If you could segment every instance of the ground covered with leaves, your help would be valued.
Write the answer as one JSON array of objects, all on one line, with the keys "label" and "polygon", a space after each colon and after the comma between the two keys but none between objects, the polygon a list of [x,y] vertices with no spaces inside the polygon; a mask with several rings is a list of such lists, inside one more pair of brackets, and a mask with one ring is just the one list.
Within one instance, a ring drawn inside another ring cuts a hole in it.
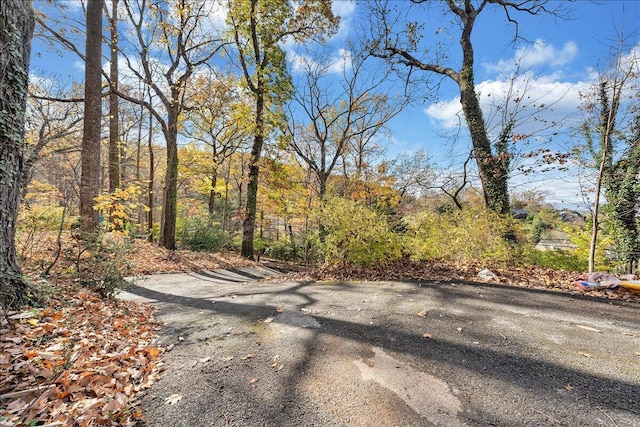
[{"label": "ground covered with leaves", "polygon": [[67,426],[86,425],[134,425],[141,414],[134,407],[135,395],[152,384],[163,368],[158,356],[165,350],[155,344],[159,324],[153,321],[152,308],[143,305],[114,300],[105,301],[96,294],[84,290],[49,298],[46,308],[33,308],[20,312],[10,312],[2,320],[2,340],[0,344],[0,368],[3,372],[0,388],[2,403],[0,411],[1,425],[63,425]]},{"label": "ground covered with leaves", "polygon": [[[0,426],[135,426],[144,415],[136,407],[137,398],[161,375],[163,366],[159,356],[166,350],[156,343],[159,324],[154,320],[152,307],[110,298],[101,298],[97,293],[79,286],[80,278],[73,274],[74,264],[78,251],[73,240],[67,237],[63,243],[63,252],[46,280],[41,278],[41,272],[52,262],[56,244],[55,239],[44,236],[37,248],[31,248],[23,264],[24,269],[41,295],[38,305],[0,314]],[[147,242],[136,240],[125,254],[128,275],[135,275],[238,267],[253,263],[233,254],[207,254],[188,251],[169,251]]]},{"label": "ground covered with leaves", "polygon": [[[65,251],[56,263],[47,281],[39,277],[43,269],[51,263],[56,239],[42,239],[37,249],[31,248],[23,264],[39,290],[46,292],[38,307],[29,307],[2,314],[0,321],[0,426],[86,426],[90,425],[135,426],[144,416],[135,405],[141,393],[160,377],[162,370],[161,354],[166,350],[155,342],[160,325],[155,321],[150,307],[129,302],[102,298],[96,293],[79,286],[79,278],[71,274],[78,252],[72,240],[64,242]],[[573,283],[579,274],[540,268],[520,268],[498,264],[454,262],[415,262],[401,260],[390,264],[370,267],[329,266],[313,269],[281,265],[295,271],[284,276],[281,280],[338,280],[375,281],[400,280],[425,281],[480,281],[498,284],[547,289],[560,292],[583,293]],[[169,251],[136,239],[123,255],[129,275],[232,268],[255,264],[233,254],[208,254],[186,251]],[[640,296],[624,289],[587,292],[592,296],[640,303]],[[479,277],[477,273],[488,268],[493,275]]]},{"label": "ground covered with leaves", "polygon": [[[528,267],[509,266],[499,263],[455,261],[431,261],[417,262],[406,259],[401,259],[391,263],[366,267],[339,265],[326,266],[311,270],[294,272],[282,277],[282,280],[302,280],[315,281],[320,280],[343,281],[400,281],[435,282],[462,281],[492,283],[502,285],[542,289],[558,292],[586,295],[593,297],[627,301],[640,302],[640,295],[623,288],[592,290],[586,293],[580,289],[573,283],[581,277],[579,273],[532,266]],[[483,270],[489,273],[480,274]]]}]

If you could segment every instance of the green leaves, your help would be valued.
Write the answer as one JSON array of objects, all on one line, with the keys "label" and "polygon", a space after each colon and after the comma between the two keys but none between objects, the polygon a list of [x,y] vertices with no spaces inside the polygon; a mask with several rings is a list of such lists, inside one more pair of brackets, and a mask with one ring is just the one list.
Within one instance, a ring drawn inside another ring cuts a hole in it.
[{"label": "green leaves", "polygon": [[326,261],[330,263],[350,263],[361,266],[369,266],[375,264],[383,264],[400,258],[402,251],[402,243],[399,235],[392,232],[385,218],[360,204],[341,198],[332,198],[327,200],[316,216],[326,231]]}]

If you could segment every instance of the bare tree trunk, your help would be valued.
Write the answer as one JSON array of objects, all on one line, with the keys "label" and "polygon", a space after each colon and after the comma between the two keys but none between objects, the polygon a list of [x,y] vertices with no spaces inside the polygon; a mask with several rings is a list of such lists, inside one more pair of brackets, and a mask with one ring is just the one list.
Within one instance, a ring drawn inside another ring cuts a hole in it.
[{"label": "bare tree trunk", "polygon": [[263,121],[262,113],[264,104],[261,96],[257,104],[256,120],[258,129],[255,136],[250,158],[247,189],[247,198],[245,214],[243,218],[242,229],[243,233],[241,255],[253,261],[253,246],[257,205],[257,201],[259,170],[259,164],[264,138],[262,134]]},{"label": "bare tree trunk", "polygon": [[17,0],[3,0],[0,5],[0,118],[0,179],[0,281],[3,285],[0,289],[0,306],[5,309],[18,307],[27,301],[27,286],[17,262],[15,243],[16,224],[21,187],[21,175],[24,157],[24,129],[31,43],[34,27],[34,13],[31,1]]},{"label": "bare tree trunk", "polygon": [[224,199],[223,216],[222,227],[223,233],[227,231],[228,214],[229,198],[229,183],[231,167],[231,159],[230,157],[227,169],[225,185],[225,194]]},{"label": "bare tree trunk", "polygon": [[178,167],[177,131],[178,121],[178,112],[170,108],[168,120],[168,129],[165,134],[165,138],[167,147],[167,157],[164,194],[159,245],[167,249],[176,250],[175,232],[177,213],[177,189]]},{"label": "bare tree trunk", "polygon": [[112,0],[112,6],[110,20],[110,33],[111,37],[110,50],[110,77],[111,91],[109,97],[109,107],[110,111],[109,124],[109,164],[108,168],[109,174],[109,192],[112,193],[121,186],[120,161],[120,147],[119,104],[119,98],[117,94],[118,84],[118,0]]},{"label": "bare tree trunk", "polygon": [[[599,214],[600,194],[603,184],[607,183],[607,179],[613,179],[613,149],[611,137],[616,130],[616,118],[624,85],[627,79],[631,74],[620,76],[621,64],[621,50],[619,50],[616,56],[615,73],[613,78],[609,83],[606,79],[601,81],[599,89],[599,99],[601,107],[599,126],[601,134],[601,156],[595,191],[595,196],[593,212],[592,229],[589,256],[589,272],[593,272],[595,268],[595,260],[599,223]],[[610,84],[611,99],[608,98],[607,88]],[[617,187],[622,183],[616,183],[612,187]]]},{"label": "bare tree trunk", "polygon": [[81,227],[84,232],[95,233],[97,229],[98,212],[93,209],[95,204],[94,198],[98,196],[100,191],[100,145],[101,123],[101,102],[102,14],[103,0],[94,0],[87,3],[86,29],[85,95],[84,121],[81,160],[82,166],[80,190],[80,207]]},{"label": "bare tree trunk", "polygon": [[603,155],[600,164],[595,191],[595,197],[592,218],[592,229],[589,254],[588,267],[588,272],[593,272],[595,268],[595,253],[596,253],[599,224],[599,216],[600,194],[602,186],[602,182],[607,159],[607,151],[609,144],[609,140],[608,135],[605,135],[604,140]]},{"label": "bare tree trunk", "polygon": [[[141,175],[140,173],[141,165],[142,131],[144,115],[144,107],[140,105],[140,116],[138,124],[137,134],[136,151],[136,158],[135,177],[136,183],[140,184],[141,180]],[[142,201],[143,197],[141,192],[139,199],[138,213],[139,231],[141,236],[145,234],[145,212],[144,207]]]},{"label": "bare tree trunk", "polygon": [[148,201],[147,205],[149,209],[147,221],[148,231],[148,241],[153,243],[153,236],[154,218],[153,214],[154,206],[154,189],[155,169],[154,160],[153,137],[153,116],[150,112],[149,117],[149,129],[148,140],[149,162],[149,172],[148,195]]},{"label": "bare tree trunk", "polygon": [[215,209],[215,203],[216,191],[215,189],[217,184],[217,180],[218,174],[217,166],[214,162],[214,169],[211,178],[212,182],[211,183],[211,188],[209,196],[208,208],[208,212],[210,217],[214,215]]}]

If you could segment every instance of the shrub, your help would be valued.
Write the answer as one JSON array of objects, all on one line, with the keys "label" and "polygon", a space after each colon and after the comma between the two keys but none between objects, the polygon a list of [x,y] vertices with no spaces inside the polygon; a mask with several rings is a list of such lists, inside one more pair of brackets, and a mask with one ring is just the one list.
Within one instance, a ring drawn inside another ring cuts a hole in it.
[{"label": "shrub", "polygon": [[112,297],[129,285],[125,278],[131,271],[131,266],[126,259],[126,254],[132,250],[131,240],[121,235],[106,235],[102,233],[88,235],[83,232],[73,236],[78,242],[78,251],[76,261],[76,270],[81,284],[97,292],[103,297]]},{"label": "shrub", "polygon": [[529,240],[534,244],[537,244],[541,240],[544,233],[548,231],[553,229],[554,224],[550,221],[545,218],[543,212],[539,212],[534,215],[531,224],[531,228],[529,236]]},{"label": "shrub", "polygon": [[292,245],[291,241],[284,239],[270,243],[265,249],[265,255],[272,258],[285,261],[292,261],[298,258],[300,253],[300,249],[296,246]]},{"label": "shrub", "polygon": [[574,271],[579,272],[587,271],[588,265],[588,259],[580,257],[575,251],[564,250],[548,251],[540,251],[533,248],[525,252],[524,256],[525,260],[530,264],[542,267],[558,270]]},{"label": "shrub", "polygon": [[[591,238],[591,227],[592,222],[589,219],[585,224],[577,225],[566,225],[563,229],[569,236],[570,240],[576,247],[573,253],[576,258],[583,260],[585,267],[581,270],[587,271]],[[604,228],[598,234],[598,238],[596,247],[595,262],[595,269],[598,271],[610,271],[615,268],[614,261],[610,258],[609,249],[614,246],[615,241],[608,229]]]},{"label": "shrub", "polygon": [[213,223],[209,221],[208,217],[202,216],[197,216],[189,218],[185,218],[178,222],[177,227],[177,236],[181,247],[191,250],[209,252],[218,252],[222,250],[226,244],[226,236],[222,231],[218,223]]},{"label": "shrub", "polygon": [[138,185],[132,184],[125,188],[117,189],[112,193],[103,194],[95,198],[96,203],[94,209],[101,212],[101,217],[107,219],[100,225],[108,231],[117,231],[127,235],[131,230],[131,225],[138,212],[139,207],[142,206],[147,210],[149,209],[140,203],[139,199],[143,191]]},{"label": "shrub", "polygon": [[471,208],[450,213],[424,212],[407,219],[408,227],[408,235],[406,245],[407,250],[412,258],[419,260],[447,259],[452,260],[456,259],[469,261],[478,260],[511,261],[514,257],[515,247],[503,237],[516,235],[517,239],[519,231],[512,219],[502,218],[486,210],[475,208]]},{"label": "shrub", "polygon": [[391,231],[386,219],[360,204],[341,198],[333,198],[325,201],[324,205],[317,214],[318,219],[324,228],[326,235],[324,245],[325,260],[328,262],[351,263],[364,266],[391,261],[400,257],[402,253],[402,246],[400,237]]}]

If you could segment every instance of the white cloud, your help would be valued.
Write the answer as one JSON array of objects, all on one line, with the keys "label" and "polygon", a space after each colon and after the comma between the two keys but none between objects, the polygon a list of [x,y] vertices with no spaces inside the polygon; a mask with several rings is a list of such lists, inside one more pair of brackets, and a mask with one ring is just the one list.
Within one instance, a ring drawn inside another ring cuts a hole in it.
[{"label": "white cloud", "polygon": [[343,48],[340,48],[335,56],[334,55],[328,67],[329,74],[338,74],[343,73],[351,69],[352,61],[351,52]]},{"label": "white cloud", "polygon": [[340,16],[340,23],[337,32],[331,38],[331,40],[342,40],[346,39],[350,31],[353,18],[357,5],[355,0],[334,0],[332,3],[332,10],[335,16]]},{"label": "white cloud", "polygon": [[550,170],[542,173],[538,167],[537,172],[525,175],[521,174],[514,174],[509,181],[509,187],[511,191],[522,192],[531,190],[538,191],[546,195],[545,201],[557,207],[569,207],[573,209],[586,209],[590,207],[586,202],[588,198],[594,196],[590,191],[593,185],[591,178],[585,174],[583,168],[576,165],[569,165],[567,170],[562,171]]},{"label": "white cloud", "polygon": [[578,50],[576,43],[572,41],[566,42],[561,51],[559,50],[539,39],[538,38],[532,48],[519,49],[516,53],[516,58],[520,57],[522,66],[526,68],[539,65],[549,65],[553,67],[563,66],[570,62],[576,57]]},{"label": "white cloud", "polygon": [[[496,74],[495,78],[485,80],[476,85],[476,91],[479,95],[487,127],[491,133],[491,129],[498,129],[506,112],[515,115],[517,127],[513,132],[525,134],[534,133],[552,124],[558,127],[567,127],[570,123],[568,118],[576,116],[582,100],[581,93],[588,89],[592,81],[590,76],[584,81],[572,82],[565,79],[560,68],[571,63],[578,53],[577,45],[572,41],[566,42],[561,50],[538,39],[534,45],[519,48],[512,58],[498,61],[494,64],[484,64],[486,70]],[[450,129],[464,123],[459,96],[430,105],[425,109],[425,113],[439,125],[446,129]],[[540,73],[535,70],[543,68],[547,73]]]},{"label": "white cloud", "polygon": [[334,0],[332,3],[332,10],[335,15],[343,17],[351,17],[356,9],[356,2],[353,0]]},{"label": "white cloud", "polygon": [[85,68],[85,62],[81,60],[76,60],[78,61],[74,61],[72,65],[74,69],[79,70],[84,72]]},{"label": "white cloud", "polygon": [[441,126],[448,129],[455,128],[464,122],[462,111],[462,107],[460,101],[460,97],[457,96],[450,100],[442,102],[436,102],[432,104],[424,110],[425,113]]},{"label": "white cloud", "polygon": [[518,68],[526,70],[536,67],[545,67],[558,68],[568,64],[575,59],[578,53],[578,45],[573,41],[569,41],[565,43],[562,49],[558,49],[538,38],[533,45],[518,48],[515,53],[513,58],[501,60],[494,64],[488,63],[483,64],[487,71],[502,73],[506,72],[509,73],[514,71]]}]

